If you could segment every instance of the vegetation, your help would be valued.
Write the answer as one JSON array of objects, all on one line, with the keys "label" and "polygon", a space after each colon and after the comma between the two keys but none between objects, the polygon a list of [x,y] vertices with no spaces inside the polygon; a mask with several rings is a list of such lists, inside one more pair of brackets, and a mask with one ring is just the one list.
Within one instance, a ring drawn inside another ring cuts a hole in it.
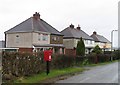
[{"label": "vegetation", "polygon": [[97,45],[96,45],[93,50],[92,52],[97,54],[101,54],[102,53],[102,49]]},{"label": "vegetation", "polygon": [[44,81],[45,80],[56,77],[60,76],[74,73],[78,72],[82,72],[84,69],[83,68],[79,68],[71,67],[72,68],[67,68],[59,70],[59,69],[54,70],[56,69],[52,70],[51,71],[49,75],[45,75],[47,74],[44,72],[43,73],[32,76],[26,78],[22,78],[21,80],[21,78],[17,79],[18,80],[14,82],[19,83],[19,82],[22,83],[40,83]]},{"label": "vegetation", "polygon": [[112,54],[113,60],[119,60],[120,58],[120,50],[115,50],[117,51],[113,51]]},{"label": "vegetation", "polygon": [[[43,58],[43,53],[27,53],[11,52],[3,52],[2,57],[2,63],[3,67],[2,69],[3,77],[3,81],[6,82],[12,82],[17,78],[24,78],[28,77],[30,78],[34,76],[35,75],[40,75],[37,77],[43,77],[41,76],[45,75],[46,69],[46,63]],[[120,59],[119,55],[120,53],[120,51],[114,51],[111,56],[111,54],[94,54],[94,53],[87,55],[83,57],[84,56],[74,56],[74,57],[72,56],[60,54],[56,54],[52,55],[52,61],[50,63],[50,67],[51,71],[49,75],[47,76],[52,75],[50,76],[55,75],[61,74],[60,75],[62,74],[60,73],[56,74],[52,74],[52,72],[60,70],[58,71],[62,71],[61,72],[65,69],[67,69],[69,71],[68,68],[73,68],[77,66],[83,66],[91,64],[96,64],[96,62],[97,60],[97,63],[101,63],[108,62],[112,59],[109,58],[112,56],[114,61],[115,60]],[[68,73],[69,73],[69,72],[65,72]],[[57,68],[58,70],[56,70]],[[43,78],[44,80],[44,77]],[[45,78],[46,80],[46,77]]]},{"label": "vegetation", "polygon": [[84,42],[82,38],[81,36],[80,41],[78,41],[76,50],[76,54],[79,56],[84,56],[85,54],[85,47]]}]

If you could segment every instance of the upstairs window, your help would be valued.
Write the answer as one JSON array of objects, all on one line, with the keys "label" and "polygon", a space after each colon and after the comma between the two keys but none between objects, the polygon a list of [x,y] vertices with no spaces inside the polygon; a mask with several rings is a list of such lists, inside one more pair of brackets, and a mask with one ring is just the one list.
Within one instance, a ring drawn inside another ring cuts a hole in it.
[{"label": "upstairs window", "polygon": [[92,40],[90,40],[90,44],[92,44]]},{"label": "upstairs window", "polygon": [[60,41],[60,37],[58,35],[57,40]]},{"label": "upstairs window", "polygon": [[19,43],[20,39],[19,35],[16,35],[16,43]]},{"label": "upstairs window", "polygon": [[47,34],[43,34],[42,39],[43,41],[47,41],[48,39],[48,35]]},{"label": "upstairs window", "polygon": [[88,40],[85,40],[85,43],[88,44]]},{"label": "upstairs window", "polygon": [[57,40],[57,37],[53,36],[55,37],[52,37],[52,40],[55,41]]}]

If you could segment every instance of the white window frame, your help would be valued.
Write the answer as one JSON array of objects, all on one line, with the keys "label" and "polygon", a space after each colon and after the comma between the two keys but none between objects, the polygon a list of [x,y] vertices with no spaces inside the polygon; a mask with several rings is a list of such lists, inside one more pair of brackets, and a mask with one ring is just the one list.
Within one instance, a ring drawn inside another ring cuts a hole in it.
[{"label": "white window frame", "polygon": [[44,41],[48,41],[48,34],[43,34],[42,37],[43,42]]},{"label": "white window frame", "polygon": [[19,43],[20,39],[20,36],[18,35],[16,35],[16,43]]},{"label": "white window frame", "polygon": [[38,41],[41,41],[41,33],[38,33]]}]

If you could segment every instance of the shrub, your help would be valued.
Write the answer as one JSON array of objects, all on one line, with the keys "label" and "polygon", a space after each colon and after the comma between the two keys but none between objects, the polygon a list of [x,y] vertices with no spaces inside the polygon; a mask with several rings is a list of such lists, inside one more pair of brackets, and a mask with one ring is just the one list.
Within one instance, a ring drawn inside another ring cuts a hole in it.
[{"label": "shrub", "polygon": [[69,55],[59,54],[55,54],[57,55],[53,55],[55,56],[52,61],[54,68],[60,69],[63,68],[70,67],[74,65],[74,57]]},{"label": "shrub", "polygon": [[[3,52],[2,56],[3,74],[3,78],[5,79],[24,76],[28,76],[43,72],[45,72],[46,68],[46,62],[44,61],[44,57],[43,52],[33,53],[27,53],[11,52]],[[73,56],[61,54],[53,54],[52,57],[52,61],[50,63],[50,69],[60,69],[68,67],[71,67],[77,65],[84,65],[91,64],[95,63],[104,62],[110,61],[111,54],[101,54],[91,53],[93,54],[89,54],[85,56]],[[120,52],[118,51],[116,51],[112,53],[113,59],[115,60],[120,58]]]},{"label": "shrub", "polygon": [[88,59],[88,63],[91,64],[98,62],[96,60],[96,56],[93,52],[93,54],[89,54],[85,57]]},{"label": "shrub", "polygon": [[7,53],[9,52],[5,52],[4,51],[2,60],[3,70],[3,75],[6,74],[11,74],[15,76],[29,76],[34,74],[39,73],[44,71],[44,67],[45,63],[43,61],[43,53],[35,53],[37,54],[25,53],[11,52]]},{"label": "shrub", "polygon": [[76,56],[75,59],[76,65],[82,65],[83,61],[84,61],[85,57],[81,56]]},{"label": "shrub", "polygon": [[117,51],[113,51],[112,54],[113,60],[117,60],[120,59],[120,50],[115,50]]},{"label": "shrub", "polygon": [[97,54],[98,60],[99,63],[103,62],[107,62],[111,60],[110,59],[111,55],[107,54]]},{"label": "shrub", "polygon": [[81,36],[80,41],[78,41],[76,50],[76,54],[79,56],[84,56],[85,54],[85,46],[82,38]]},{"label": "shrub", "polygon": [[97,45],[96,45],[93,50],[92,52],[97,54],[101,54],[102,52],[101,48]]}]

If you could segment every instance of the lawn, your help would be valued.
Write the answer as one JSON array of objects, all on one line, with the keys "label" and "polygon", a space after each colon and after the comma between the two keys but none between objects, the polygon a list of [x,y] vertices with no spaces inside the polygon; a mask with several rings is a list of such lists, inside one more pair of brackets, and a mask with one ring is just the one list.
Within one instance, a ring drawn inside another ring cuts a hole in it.
[{"label": "lawn", "polygon": [[[82,66],[83,67],[73,67],[61,69],[57,69],[51,70],[49,74],[47,76],[46,72],[45,72],[31,76],[27,77],[21,77],[14,81],[14,83],[27,83],[25,84],[30,83],[32,84],[33,83],[42,83],[44,81],[52,79],[59,78],[60,76],[64,76],[67,75],[65,76],[69,75],[73,75],[73,74],[82,72],[86,69],[84,68],[86,66]],[[96,64],[92,64],[86,65],[87,66],[92,67],[96,66],[109,64],[115,62],[117,62],[117,59],[116,61],[108,62],[100,63]]]},{"label": "lawn", "polygon": [[59,69],[49,71],[51,72],[47,75],[46,76],[46,72],[39,74],[29,77],[22,77],[16,80],[15,83],[40,83],[45,80],[46,80],[57,77],[64,75],[70,74],[74,73],[79,72],[79,73],[85,70],[84,68],[72,67],[71,68]]}]

